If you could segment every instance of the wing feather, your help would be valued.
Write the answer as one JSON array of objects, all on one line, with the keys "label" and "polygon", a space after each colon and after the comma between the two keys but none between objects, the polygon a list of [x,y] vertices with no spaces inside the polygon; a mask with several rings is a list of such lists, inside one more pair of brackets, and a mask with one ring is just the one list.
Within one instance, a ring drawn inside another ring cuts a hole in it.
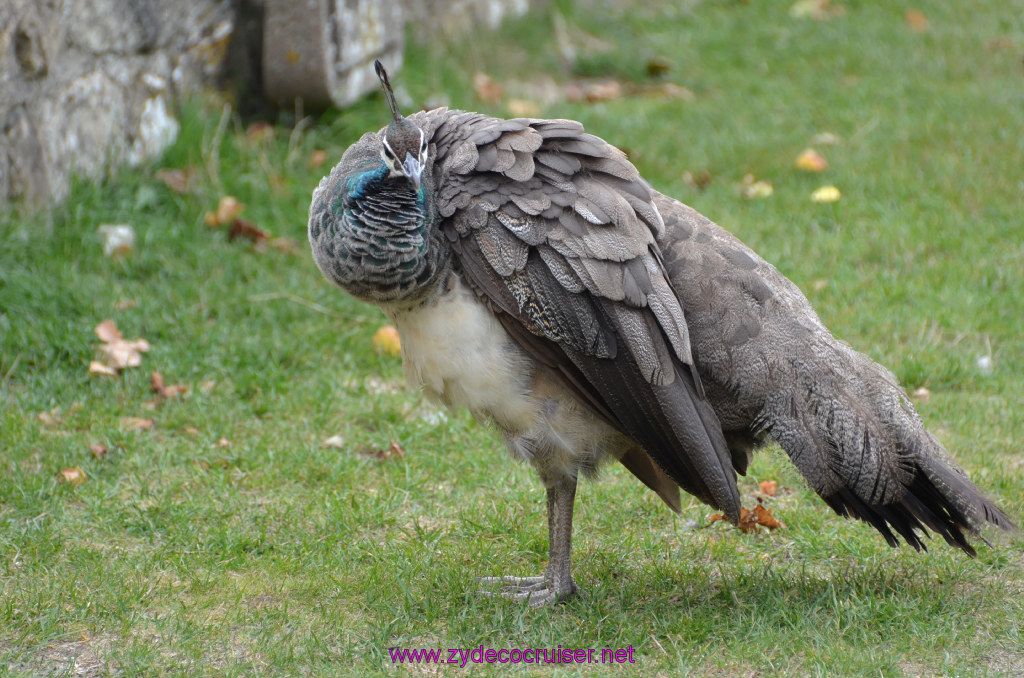
[{"label": "wing feather", "polygon": [[[655,236],[665,230],[652,190],[622,153],[571,120],[502,120],[448,111],[432,137],[436,145],[434,198],[441,230],[447,234],[464,278],[490,306],[513,338],[553,373],[592,410],[639,443],[652,461],[684,489],[738,521],[739,501],[732,463],[718,419],[703,394],[693,361],[685,315],[665,269]],[[651,466],[633,454],[626,465],[653,488]]]}]

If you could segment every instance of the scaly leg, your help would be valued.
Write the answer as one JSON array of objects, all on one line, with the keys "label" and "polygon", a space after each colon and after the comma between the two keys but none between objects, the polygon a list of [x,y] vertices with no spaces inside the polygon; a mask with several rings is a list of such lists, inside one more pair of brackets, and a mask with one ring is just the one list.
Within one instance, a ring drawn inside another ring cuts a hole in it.
[{"label": "scaly leg", "polygon": [[[485,577],[477,580],[486,584],[502,584],[498,595],[519,600],[528,600],[531,606],[539,606],[561,602],[580,591],[571,575],[571,556],[572,522],[576,483],[576,478],[563,478],[547,488],[547,503],[549,538],[549,562],[545,575],[535,577]],[[482,591],[483,595],[492,596],[492,592]]]}]

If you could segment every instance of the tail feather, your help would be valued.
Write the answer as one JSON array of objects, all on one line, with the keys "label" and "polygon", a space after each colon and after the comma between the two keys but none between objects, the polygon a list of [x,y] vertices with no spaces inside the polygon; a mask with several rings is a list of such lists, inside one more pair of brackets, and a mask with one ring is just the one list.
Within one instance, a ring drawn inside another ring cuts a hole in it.
[{"label": "tail feather", "polygon": [[[845,345],[836,343],[823,364],[803,366],[796,372],[807,378],[796,380],[803,387],[788,393],[792,400],[783,413],[765,413],[766,431],[780,443],[815,489],[837,514],[863,520],[877,529],[891,546],[899,546],[897,535],[916,550],[927,550],[922,538],[931,531],[943,537],[946,542],[972,556],[977,554],[967,535],[982,539],[980,530],[987,522],[1009,532],[1017,529],[1009,518],[981,493],[935,438],[925,430],[922,422],[891,373]],[[827,471],[821,468],[820,455],[825,455]],[[808,454],[806,450],[815,448],[817,454]]]}]

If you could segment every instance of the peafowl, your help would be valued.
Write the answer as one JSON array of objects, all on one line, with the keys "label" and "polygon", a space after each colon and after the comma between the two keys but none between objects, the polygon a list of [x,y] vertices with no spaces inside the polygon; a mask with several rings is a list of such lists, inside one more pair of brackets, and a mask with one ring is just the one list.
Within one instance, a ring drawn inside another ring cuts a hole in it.
[{"label": "peafowl", "polygon": [[504,119],[445,108],[401,116],[385,70],[375,63],[393,120],[380,132],[364,134],[313,193],[307,229],[314,261],[326,278],[353,296],[382,308],[399,330],[406,381],[447,406],[468,408],[477,419],[494,422],[512,456],[533,465],[546,489],[550,561],[542,577],[482,577],[491,592],[541,605],[561,601],[579,591],[571,573],[572,516],[578,476],[591,476],[604,460],[616,459],[674,510],[680,510],[680,488],[719,510],[734,524],[741,514],[736,475],[745,473],[755,448],[772,439],[783,448],[810,485],[836,513],[868,522],[894,547],[901,538],[920,551],[929,529],[972,556],[975,552],[967,538],[988,522],[1010,532],[1017,528],[967,477],[923,424],[893,374],[831,335],[797,287],[736,238],[691,208],[652,189],[622,152],[570,120]]}]

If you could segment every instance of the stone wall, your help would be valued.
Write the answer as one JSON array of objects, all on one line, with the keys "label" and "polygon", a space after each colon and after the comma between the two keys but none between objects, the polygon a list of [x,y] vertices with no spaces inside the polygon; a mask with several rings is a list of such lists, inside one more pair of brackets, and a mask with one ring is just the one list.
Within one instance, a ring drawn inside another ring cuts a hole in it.
[{"label": "stone wall", "polygon": [[231,0],[0,0],[0,201],[17,196],[38,204],[58,200],[66,194],[72,173],[99,177],[107,168],[124,163],[135,164],[158,153],[176,138],[178,127],[171,104],[176,93],[192,91],[219,69],[233,27]]},{"label": "stone wall", "polygon": [[[73,173],[94,178],[122,164],[136,164],[155,156],[174,141],[179,127],[175,115],[177,98],[223,79],[225,63],[236,86],[261,96],[264,70],[260,60],[264,13],[274,1],[315,6],[320,0],[0,0],[0,204],[12,198],[46,206],[66,196]],[[529,0],[379,0],[381,6],[402,3],[401,18],[421,26],[426,35],[451,37],[478,24],[496,25],[504,14],[525,12]],[[402,21],[394,21],[383,38],[380,27],[367,25],[361,33],[345,26],[345,50],[337,50],[333,67],[343,65],[354,73],[332,73],[345,97],[341,104],[377,85],[365,72],[377,52],[396,61],[401,57]],[[354,10],[372,4],[374,0],[326,0],[336,16],[375,16],[380,13]],[[359,45],[351,44],[353,34],[367,36]],[[380,53],[381,43],[396,46]]]}]

